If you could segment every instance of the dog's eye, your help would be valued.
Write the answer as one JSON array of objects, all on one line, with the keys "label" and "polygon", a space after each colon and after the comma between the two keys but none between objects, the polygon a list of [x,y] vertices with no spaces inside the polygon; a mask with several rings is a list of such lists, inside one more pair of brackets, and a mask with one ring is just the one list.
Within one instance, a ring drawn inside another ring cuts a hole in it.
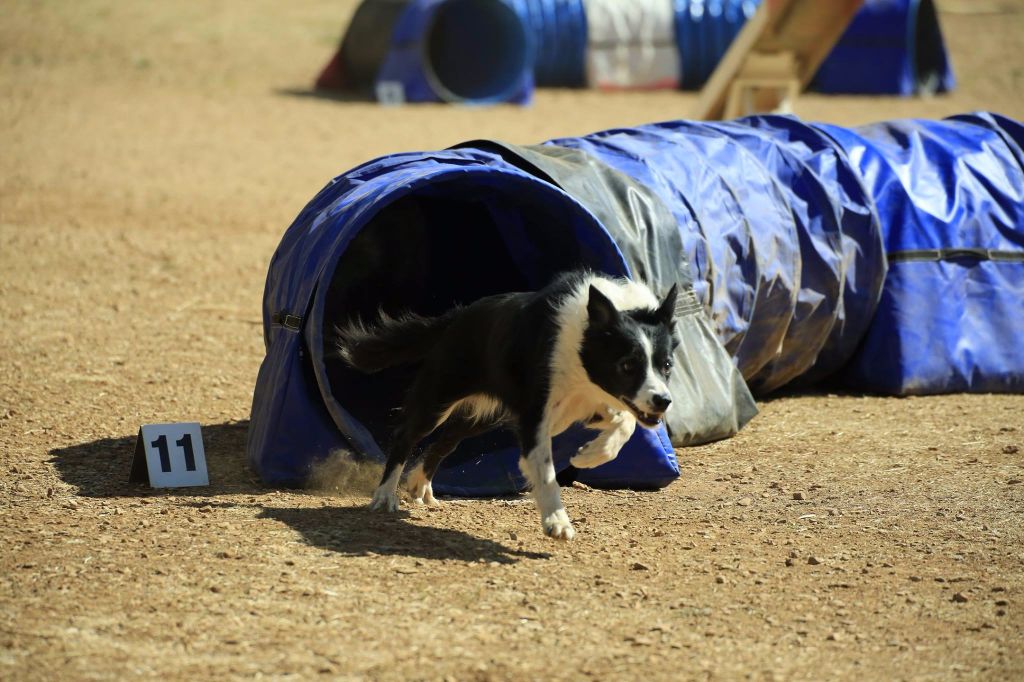
[{"label": "dog's eye", "polygon": [[663,364],[662,369],[663,374],[667,377],[670,373],[673,366],[671,362],[667,362]]},{"label": "dog's eye", "polygon": [[623,373],[629,373],[633,371],[636,367],[635,361],[631,360],[624,360],[619,363],[619,371]]}]

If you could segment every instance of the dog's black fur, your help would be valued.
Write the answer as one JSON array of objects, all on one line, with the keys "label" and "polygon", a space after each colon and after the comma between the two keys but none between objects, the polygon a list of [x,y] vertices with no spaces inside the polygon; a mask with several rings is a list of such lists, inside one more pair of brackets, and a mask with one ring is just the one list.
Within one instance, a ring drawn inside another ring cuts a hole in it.
[{"label": "dog's black fur", "polygon": [[[540,291],[489,296],[431,319],[410,314],[396,319],[383,316],[368,328],[358,323],[337,329],[339,353],[350,366],[369,373],[396,365],[418,363],[418,370],[403,403],[403,419],[394,436],[382,479],[371,506],[386,510],[397,510],[396,488],[401,471],[417,444],[437,428],[438,435],[409,481],[415,499],[434,504],[430,482],[441,461],[466,438],[507,423],[517,431],[522,451],[521,466],[537,498],[546,534],[569,540],[574,532],[561,504],[551,459],[550,438],[574,422],[586,422],[604,432],[572,459],[575,466],[595,466],[612,458],[631,433],[636,419],[649,428],[656,426],[671,401],[664,381],[671,370],[676,286],[659,303],[643,285],[598,277],[589,273],[568,273]],[[602,288],[621,298],[641,298],[646,305],[619,311]]]}]

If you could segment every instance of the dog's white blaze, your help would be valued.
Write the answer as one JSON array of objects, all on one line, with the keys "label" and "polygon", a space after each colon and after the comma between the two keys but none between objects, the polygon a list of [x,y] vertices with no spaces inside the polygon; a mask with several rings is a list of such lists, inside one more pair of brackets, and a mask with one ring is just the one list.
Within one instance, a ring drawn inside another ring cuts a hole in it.
[{"label": "dog's white blaze", "polygon": [[556,317],[558,332],[551,361],[552,393],[547,404],[552,435],[558,435],[573,423],[599,411],[608,404],[620,404],[617,396],[611,396],[590,381],[580,357],[580,352],[588,320],[587,304],[589,299],[589,290],[592,285],[604,294],[619,311],[641,308],[656,309],[660,304],[656,296],[645,284],[625,279],[612,280],[591,276],[583,279],[573,292],[560,301]]},{"label": "dog's white blaze", "polygon": [[653,365],[653,346],[650,338],[643,334],[640,338],[640,342],[645,354],[646,374],[644,382],[638,390],[636,396],[630,399],[643,411],[653,413],[658,412],[652,401],[653,395],[665,395],[669,393],[668,388],[663,378],[658,374],[656,369]]}]

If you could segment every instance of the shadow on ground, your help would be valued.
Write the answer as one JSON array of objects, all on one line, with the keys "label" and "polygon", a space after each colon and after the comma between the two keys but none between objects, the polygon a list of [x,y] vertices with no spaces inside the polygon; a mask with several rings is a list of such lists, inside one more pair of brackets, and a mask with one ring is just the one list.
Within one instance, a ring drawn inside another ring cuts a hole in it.
[{"label": "shadow on ground", "polygon": [[551,554],[525,551],[457,530],[418,523],[403,514],[384,514],[359,507],[323,507],[319,508],[263,507],[259,517],[279,521],[298,531],[310,545],[348,556],[364,556],[372,554],[390,556],[405,556],[431,560],[452,560],[469,562],[490,561],[506,564],[515,563],[522,559],[548,559]]},{"label": "shadow on ground", "polygon": [[246,436],[249,424],[248,420],[202,426],[202,431],[210,482],[208,487],[153,490],[147,486],[128,482],[137,435],[101,439],[50,450],[51,461],[64,481],[77,487],[79,495],[90,497],[105,497],[142,495],[155,493],[194,496],[208,496],[267,491],[248,467],[245,451]]},{"label": "shadow on ground", "polygon": [[297,98],[350,103],[376,103],[376,99],[369,92],[309,89],[297,88],[281,88],[274,91],[277,95]]},{"label": "shadow on ground", "polygon": [[[309,545],[348,556],[386,555],[415,557],[422,559],[514,563],[522,559],[547,559],[549,554],[523,551],[460,531],[418,523],[406,513],[384,514],[369,511],[362,507],[339,506],[321,507],[268,507],[259,504],[206,500],[185,502],[186,505],[224,507],[248,506],[258,510],[259,517],[278,521],[297,531]],[[120,497],[158,494],[188,497],[209,497],[242,493],[263,494],[269,492],[249,470],[245,450],[248,420],[202,426],[202,430],[210,479],[209,487],[153,490],[146,485],[129,483],[129,474],[137,435],[102,439],[51,450],[51,461],[64,481],[76,487],[79,495],[90,497]]]}]

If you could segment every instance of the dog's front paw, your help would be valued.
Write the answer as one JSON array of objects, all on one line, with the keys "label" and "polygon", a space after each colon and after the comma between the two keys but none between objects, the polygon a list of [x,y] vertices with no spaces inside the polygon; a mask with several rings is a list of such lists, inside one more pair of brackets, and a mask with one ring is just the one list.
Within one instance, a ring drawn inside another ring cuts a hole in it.
[{"label": "dog's front paw", "polygon": [[575,467],[581,469],[587,469],[594,468],[614,459],[618,452],[608,453],[604,448],[604,443],[595,444],[591,443],[580,448],[577,453],[570,460],[570,464]]},{"label": "dog's front paw", "polygon": [[565,541],[572,540],[575,535],[575,531],[564,509],[560,509],[555,512],[542,519],[542,525],[545,535],[557,540]]},{"label": "dog's front paw", "polygon": [[399,508],[399,502],[398,495],[393,491],[389,492],[380,486],[375,492],[369,505],[369,509],[374,511],[397,512]]}]

